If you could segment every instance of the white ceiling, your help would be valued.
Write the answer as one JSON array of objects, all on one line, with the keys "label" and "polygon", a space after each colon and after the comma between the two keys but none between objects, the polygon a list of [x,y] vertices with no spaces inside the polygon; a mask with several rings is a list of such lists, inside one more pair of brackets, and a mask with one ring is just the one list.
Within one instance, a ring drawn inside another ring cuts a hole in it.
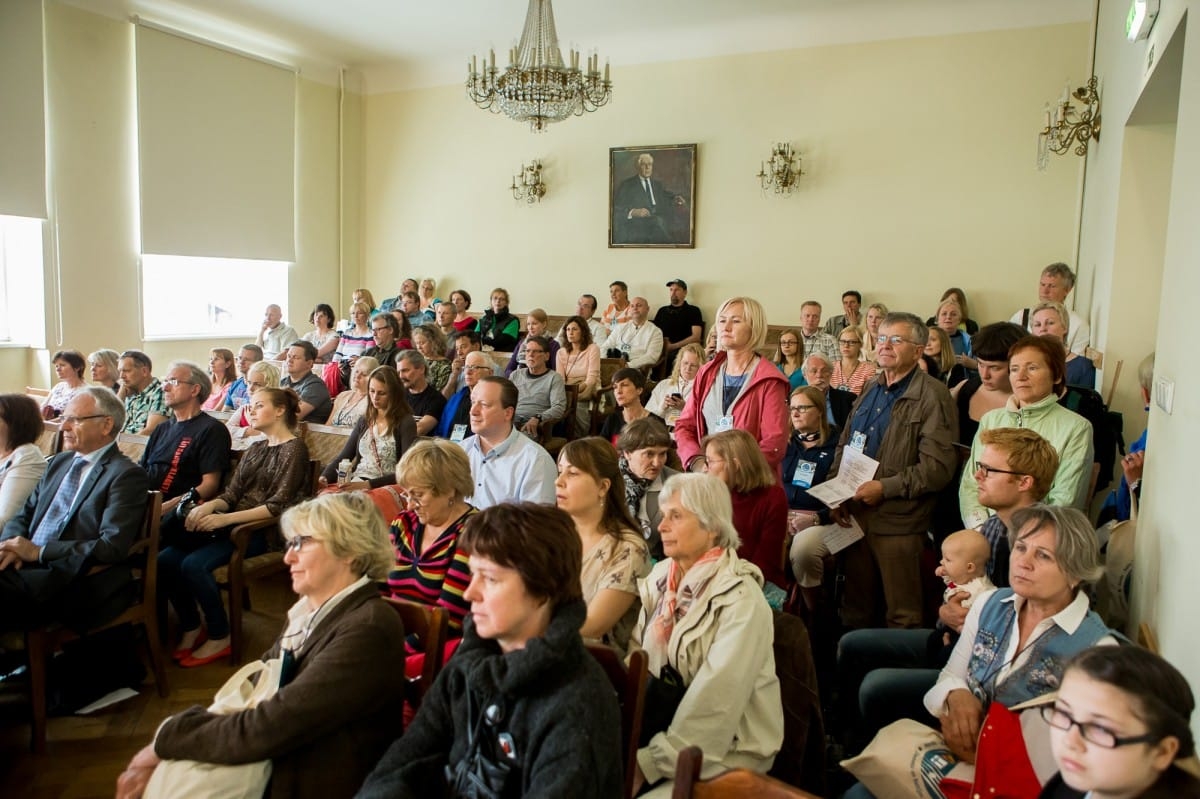
[{"label": "white ceiling", "polygon": [[[375,92],[458,83],[464,79],[467,59],[492,47],[504,53],[520,36],[528,3],[522,0],[189,0],[65,0],[81,8],[119,18],[139,16],[151,22],[299,67],[303,73],[326,81],[342,66],[362,73],[368,91]],[[553,7],[561,46],[596,51],[617,70],[623,65],[853,42],[1057,24],[1091,19],[1093,0],[559,0]]]}]

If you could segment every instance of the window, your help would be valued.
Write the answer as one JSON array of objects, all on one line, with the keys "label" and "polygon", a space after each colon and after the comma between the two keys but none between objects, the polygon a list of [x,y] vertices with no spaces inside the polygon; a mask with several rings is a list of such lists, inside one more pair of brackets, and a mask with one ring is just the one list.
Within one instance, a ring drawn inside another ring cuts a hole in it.
[{"label": "window", "polygon": [[44,220],[0,215],[0,342],[23,345],[44,346],[43,240],[42,235]]},{"label": "window", "polygon": [[280,304],[287,319],[288,262],[156,255],[142,255],[144,335],[146,339],[177,338],[212,338],[255,337],[261,328],[264,310],[268,304]]}]

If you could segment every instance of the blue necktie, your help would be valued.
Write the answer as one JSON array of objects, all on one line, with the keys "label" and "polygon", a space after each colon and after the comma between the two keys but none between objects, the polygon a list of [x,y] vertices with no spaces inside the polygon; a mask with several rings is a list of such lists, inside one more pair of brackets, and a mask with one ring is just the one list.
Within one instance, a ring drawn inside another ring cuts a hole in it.
[{"label": "blue necktie", "polygon": [[47,542],[57,539],[65,527],[76,495],[80,486],[83,469],[87,462],[85,458],[76,455],[73,461],[46,513],[34,533],[32,540],[35,545],[44,546]]}]

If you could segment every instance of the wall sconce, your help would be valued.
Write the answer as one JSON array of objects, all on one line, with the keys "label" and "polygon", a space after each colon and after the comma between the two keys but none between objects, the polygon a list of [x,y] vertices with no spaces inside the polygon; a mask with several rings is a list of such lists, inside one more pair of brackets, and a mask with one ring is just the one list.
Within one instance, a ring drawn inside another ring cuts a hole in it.
[{"label": "wall sconce", "polygon": [[513,177],[511,188],[514,199],[531,204],[539,201],[546,193],[546,186],[541,179],[541,166],[540,161],[534,160],[528,165],[522,164],[519,174]]},{"label": "wall sconce", "polygon": [[[1037,168],[1042,172],[1047,168],[1050,152],[1060,155],[1067,153],[1075,143],[1074,154],[1086,156],[1090,139],[1098,140],[1101,120],[1097,78],[1093,75],[1085,86],[1077,88],[1072,94],[1066,88],[1054,108],[1047,104],[1045,108],[1045,126],[1038,135]],[[1079,109],[1071,102],[1071,97],[1083,104]]]},{"label": "wall sconce", "polygon": [[799,154],[794,152],[789,143],[778,143],[774,145],[770,159],[760,164],[760,171],[757,176],[764,192],[771,188],[776,195],[789,196],[799,176],[804,174],[800,168],[800,159]]}]

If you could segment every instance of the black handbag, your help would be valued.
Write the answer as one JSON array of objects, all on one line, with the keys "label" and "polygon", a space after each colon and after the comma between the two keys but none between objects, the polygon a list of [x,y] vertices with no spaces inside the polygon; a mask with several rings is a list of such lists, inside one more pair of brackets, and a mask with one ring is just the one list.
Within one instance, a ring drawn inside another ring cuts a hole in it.
[{"label": "black handbag", "polygon": [[447,764],[444,769],[447,799],[502,799],[519,796],[519,765],[510,735],[500,729],[505,719],[503,701],[491,702],[481,714],[476,707],[473,693],[468,690],[467,701],[468,718],[467,723],[468,746],[464,758],[453,765]]},{"label": "black handbag", "polygon": [[652,674],[648,675],[645,691],[643,719],[639,741],[639,747],[647,746],[652,737],[668,728],[680,703],[685,695],[687,688],[680,673],[667,662],[662,667],[658,676]]}]

